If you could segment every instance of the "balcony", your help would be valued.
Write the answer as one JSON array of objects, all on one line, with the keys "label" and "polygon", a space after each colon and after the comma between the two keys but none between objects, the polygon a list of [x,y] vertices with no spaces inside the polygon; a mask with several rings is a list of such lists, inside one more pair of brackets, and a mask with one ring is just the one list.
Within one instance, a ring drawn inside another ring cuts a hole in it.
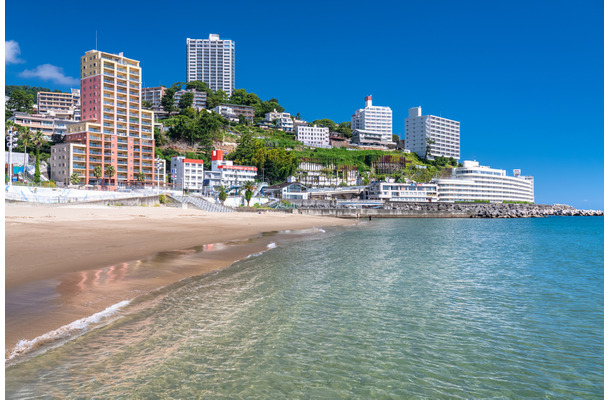
[{"label": "balcony", "polygon": [[85,154],[85,151],[81,149],[76,149],[76,147],[73,151],[73,154]]},{"label": "balcony", "polygon": [[76,169],[85,169],[85,165],[84,164],[74,163],[73,164],[73,168]]},{"label": "balcony", "polygon": [[118,143],[123,143],[127,144],[129,142],[125,139],[118,139],[118,141],[117,139]]},{"label": "balcony", "polygon": [[[118,150],[122,150],[127,151],[128,149],[128,147],[126,146],[118,146],[118,148],[117,146]],[[121,143],[120,140],[119,143]]]},{"label": "balcony", "polygon": [[114,132],[114,131],[109,129],[105,129],[102,131],[106,134],[113,134]]},{"label": "balcony", "polygon": [[102,163],[102,160],[97,158],[91,158],[90,156],[89,161],[89,163]]},{"label": "balcony", "polygon": [[117,164],[120,165],[128,165],[128,162],[126,161],[117,161]]},{"label": "balcony", "polygon": [[85,157],[77,156],[73,156],[73,160],[76,161],[86,161],[86,158]]},{"label": "balcony", "polygon": [[126,90],[118,89],[117,88],[116,92],[124,94],[128,93],[127,92]]},{"label": "balcony", "polygon": [[122,167],[118,167],[117,170],[119,172],[127,172],[127,168]]}]

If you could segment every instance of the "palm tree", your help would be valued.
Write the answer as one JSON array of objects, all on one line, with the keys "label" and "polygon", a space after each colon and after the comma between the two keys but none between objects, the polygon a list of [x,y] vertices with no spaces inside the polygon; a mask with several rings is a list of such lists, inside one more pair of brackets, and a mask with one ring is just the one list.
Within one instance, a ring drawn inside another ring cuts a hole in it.
[{"label": "palm tree", "polygon": [[245,191],[245,199],[246,197],[248,207],[253,194],[253,192],[256,188],[255,183],[252,181],[245,181],[242,186],[242,189],[246,190]]},{"label": "palm tree", "polygon": [[26,161],[25,160],[27,156],[27,147],[28,143],[32,141],[33,137],[33,133],[31,131],[29,127],[23,126],[19,126],[20,138],[24,146],[24,171],[23,176],[25,180],[25,174],[26,164],[25,166]]},{"label": "palm tree", "polygon": [[225,186],[219,186],[219,188],[220,192],[218,197],[221,202],[222,202],[223,204],[227,197],[226,188]]},{"label": "palm tree", "polygon": [[40,168],[40,147],[48,141],[45,136],[38,128],[36,132],[31,139],[32,144],[34,145],[36,149],[35,172],[34,179],[35,183],[40,183],[40,175],[41,177]]},{"label": "palm tree", "polygon": [[112,165],[108,165],[107,167],[106,165],[105,172],[106,176],[108,176],[111,180],[115,173],[115,169]]},{"label": "palm tree", "polygon": [[93,174],[97,179],[97,183],[101,185],[100,178],[102,177],[103,173],[102,168],[98,165],[94,167]]},{"label": "palm tree", "polygon": [[78,174],[79,173],[74,172],[70,177],[69,180],[71,184],[76,185],[80,183],[80,178]]},{"label": "palm tree", "polygon": [[145,176],[143,172],[138,172],[136,175],[136,179],[140,182],[144,182],[145,180]]}]

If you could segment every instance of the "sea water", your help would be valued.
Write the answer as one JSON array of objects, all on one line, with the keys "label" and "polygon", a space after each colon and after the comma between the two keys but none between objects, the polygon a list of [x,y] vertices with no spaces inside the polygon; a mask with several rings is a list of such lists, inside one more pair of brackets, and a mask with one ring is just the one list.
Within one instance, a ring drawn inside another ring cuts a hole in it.
[{"label": "sea water", "polygon": [[603,398],[603,217],[552,217],[538,219],[400,219],[367,221],[350,228],[336,228],[281,245],[239,262],[222,271],[186,280],[126,304],[108,324],[8,365],[5,373],[7,398],[465,398]]}]

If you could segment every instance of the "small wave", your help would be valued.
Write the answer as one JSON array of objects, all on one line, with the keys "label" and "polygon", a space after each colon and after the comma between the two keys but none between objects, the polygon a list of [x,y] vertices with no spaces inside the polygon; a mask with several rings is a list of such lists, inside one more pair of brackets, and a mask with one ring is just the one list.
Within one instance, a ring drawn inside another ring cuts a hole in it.
[{"label": "small wave", "polygon": [[102,311],[85,318],[80,319],[37,337],[31,340],[21,339],[15,346],[11,354],[5,361],[9,361],[12,359],[46,343],[62,338],[70,336],[75,331],[80,331],[84,330],[92,324],[100,322],[101,320],[114,314],[120,309],[129,304],[132,300],[125,300],[111,306]]},{"label": "small wave", "polygon": [[268,244],[267,247],[268,249],[272,249],[277,247],[275,242],[272,242]]}]

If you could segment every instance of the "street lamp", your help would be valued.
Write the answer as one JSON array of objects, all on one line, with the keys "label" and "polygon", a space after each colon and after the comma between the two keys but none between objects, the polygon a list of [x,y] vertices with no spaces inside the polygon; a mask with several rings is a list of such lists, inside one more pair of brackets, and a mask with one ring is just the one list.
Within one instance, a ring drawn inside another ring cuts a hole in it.
[{"label": "street lamp", "polygon": [[17,146],[16,139],[16,132],[13,132],[13,128],[9,126],[9,130],[6,138],[9,151],[8,166],[9,164],[8,170],[9,186],[13,185],[12,184],[12,149]]},{"label": "street lamp", "polygon": [[160,158],[156,158],[155,161],[156,164],[155,165],[157,173],[157,194],[159,194],[159,177],[159,172],[163,167],[162,159]]}]

